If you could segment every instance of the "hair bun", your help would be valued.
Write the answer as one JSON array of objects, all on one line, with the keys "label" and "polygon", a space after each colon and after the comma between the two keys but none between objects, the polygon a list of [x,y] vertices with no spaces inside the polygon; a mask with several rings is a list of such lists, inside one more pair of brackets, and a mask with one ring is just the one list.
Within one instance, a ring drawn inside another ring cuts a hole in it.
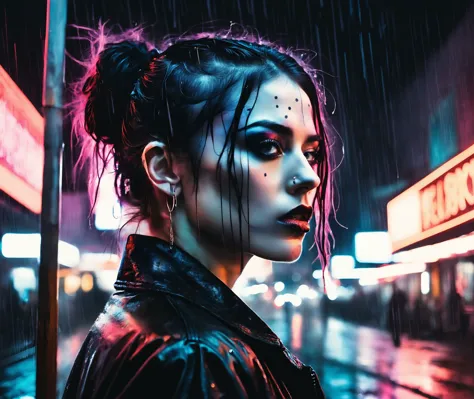
[{"label": "hair bun", "polygon": [[146,44],[142,42],[124,41],[116,43],[110,43],[106,45],[103,51],[99,53],[94,72],[85,82],[82,91],[87,97],[85,112],[85,129],[95,140],[118,147],[122,146],[122,126],[131,98],[131,92],[143,69],[147,67],[150,59],[150,54]]}]

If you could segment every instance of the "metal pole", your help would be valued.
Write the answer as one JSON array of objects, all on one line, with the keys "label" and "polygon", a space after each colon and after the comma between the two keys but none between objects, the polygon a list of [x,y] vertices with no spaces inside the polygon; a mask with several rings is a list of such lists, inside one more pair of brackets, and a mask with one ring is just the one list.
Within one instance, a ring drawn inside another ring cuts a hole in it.
[{"label": "metal pole", "polygon": [[46,42],[44,60],[43,98],[44,120],[44,164],[41,221],[41,244],[38,291],[37,349],[36,372],[36,399],[51,399],[56,397],[57,366],[56,362],[57,352],[58,306],[58,252],[62,163],[63,141],[63,87],[64,71],[65,31],[67,16],[67,0],[47,0]]}]

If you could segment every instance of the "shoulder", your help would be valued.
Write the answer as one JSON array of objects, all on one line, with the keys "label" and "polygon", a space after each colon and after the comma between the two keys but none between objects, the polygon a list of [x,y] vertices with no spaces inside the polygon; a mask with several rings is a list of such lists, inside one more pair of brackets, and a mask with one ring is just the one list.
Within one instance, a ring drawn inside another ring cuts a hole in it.
[{"label": "shoulder", "polygon": [[131,333],[149,334],[155,336],[166,336],[171,335],[176,338],[186,335],[186,325],[181,317],[177,308],[173,305],[168,296],[158,292],[146,291],[137,293],[123,292],[117,292],[111,296],[104,309],[97,319],[93,326],[91,331],[94,331],[105,340],[112,341],[115,339],[119,339],[121,335]]},{"label": "shoulder", "polygon": [[68,380],[63,399],[75,398],[104,399],[132,397],[147,397],[152,392],[159,392],[162,398],[181,397],[205,398],[214,397],[231,397],[242,398],[258,396],[258,387],[264,386],[265,378],[263,371],[258,377],[255,371],[255,365],[251,360],[245,361],[242,352],[234,349],[224,349],[218,341],[212,342],[209,338],[206,343],[200,340],[191,341],[184,338],[169,340],[165,343],[162,337],[157,339],[151,335],[137,334],[124,334],[121,339],[116,339],[113,344],[106,344],[104,340],[94,342],[94,338],[91,334],[86,341]]},{"label": "shoulder", "polygon": [[186,397],[191,392],[203,392],[203,397],[212,397],[218,393],[245,397],[257,392],[255,387],[265,381],[264,373],[257,357],[248,345],[218,328],[198,328],[199,332],[194,331],[195,323],[187,323],[182,314],[180,304],[175,303],[164,295],[154,294],[123,295],[119,294],[112,296],[103,312],[92,327],[75,362],[66,387],[64,398],[110,398],[123,397],[159,388],[165,397]]},{"label": "shoulder", "polygon": [[151,292],[141,293],[129,293],[117,292],[111,296],[104,309],[91,328],[73,365],[66,387],[64,398],[113,398],[112,392],[118,392],[137,376],[142,368],[155,359],[159,358],[160,353],[174,343],[184,339],[186,335],[186,330],[184,325],[176,315],[176,311],[168,302],[166,296]]}]

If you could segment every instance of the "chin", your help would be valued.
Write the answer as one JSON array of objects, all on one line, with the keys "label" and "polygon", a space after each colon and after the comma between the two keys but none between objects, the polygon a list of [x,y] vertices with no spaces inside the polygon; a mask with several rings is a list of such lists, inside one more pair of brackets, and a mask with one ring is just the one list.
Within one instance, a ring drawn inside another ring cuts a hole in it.
[{"label": "chin", "polygon": [[300,258],[302,251],[303,245],[302,247],[303,239],[295,239],[287,240],[275,239],[270,244],[256,248],[252,251],[253,255],[265,259],[275,262],[292,263],[296,261]]}]

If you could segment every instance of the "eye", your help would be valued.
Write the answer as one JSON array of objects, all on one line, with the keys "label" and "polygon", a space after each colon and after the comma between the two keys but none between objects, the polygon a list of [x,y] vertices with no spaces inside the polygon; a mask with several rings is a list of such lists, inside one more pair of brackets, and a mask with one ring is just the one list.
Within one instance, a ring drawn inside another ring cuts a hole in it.
[{"label": "eye", "polygon": [[277,140],[272,138],[265,137],[259,137],[255,135],[255,137],[251,137],[249,141],[249,146],[251,151],[258,157],[264,160],[272,160],[277,158],[283,155],[283,151],[281,143]]},{"label": "eye", "polygon": [[271,139],[265,139],[267,140],[263,140],[260,144],[260,151],[262,155],[270,157],[275,157],[281,155],[283,152],[280,144],[277,140]]},{"label": "eye", "polygon": [[313,165],[311,166],[318,164],[322,161],[322,154],[320,148],[316,148],[318,149],[309,150],[304,152],[304,155],[310,165]]}]

